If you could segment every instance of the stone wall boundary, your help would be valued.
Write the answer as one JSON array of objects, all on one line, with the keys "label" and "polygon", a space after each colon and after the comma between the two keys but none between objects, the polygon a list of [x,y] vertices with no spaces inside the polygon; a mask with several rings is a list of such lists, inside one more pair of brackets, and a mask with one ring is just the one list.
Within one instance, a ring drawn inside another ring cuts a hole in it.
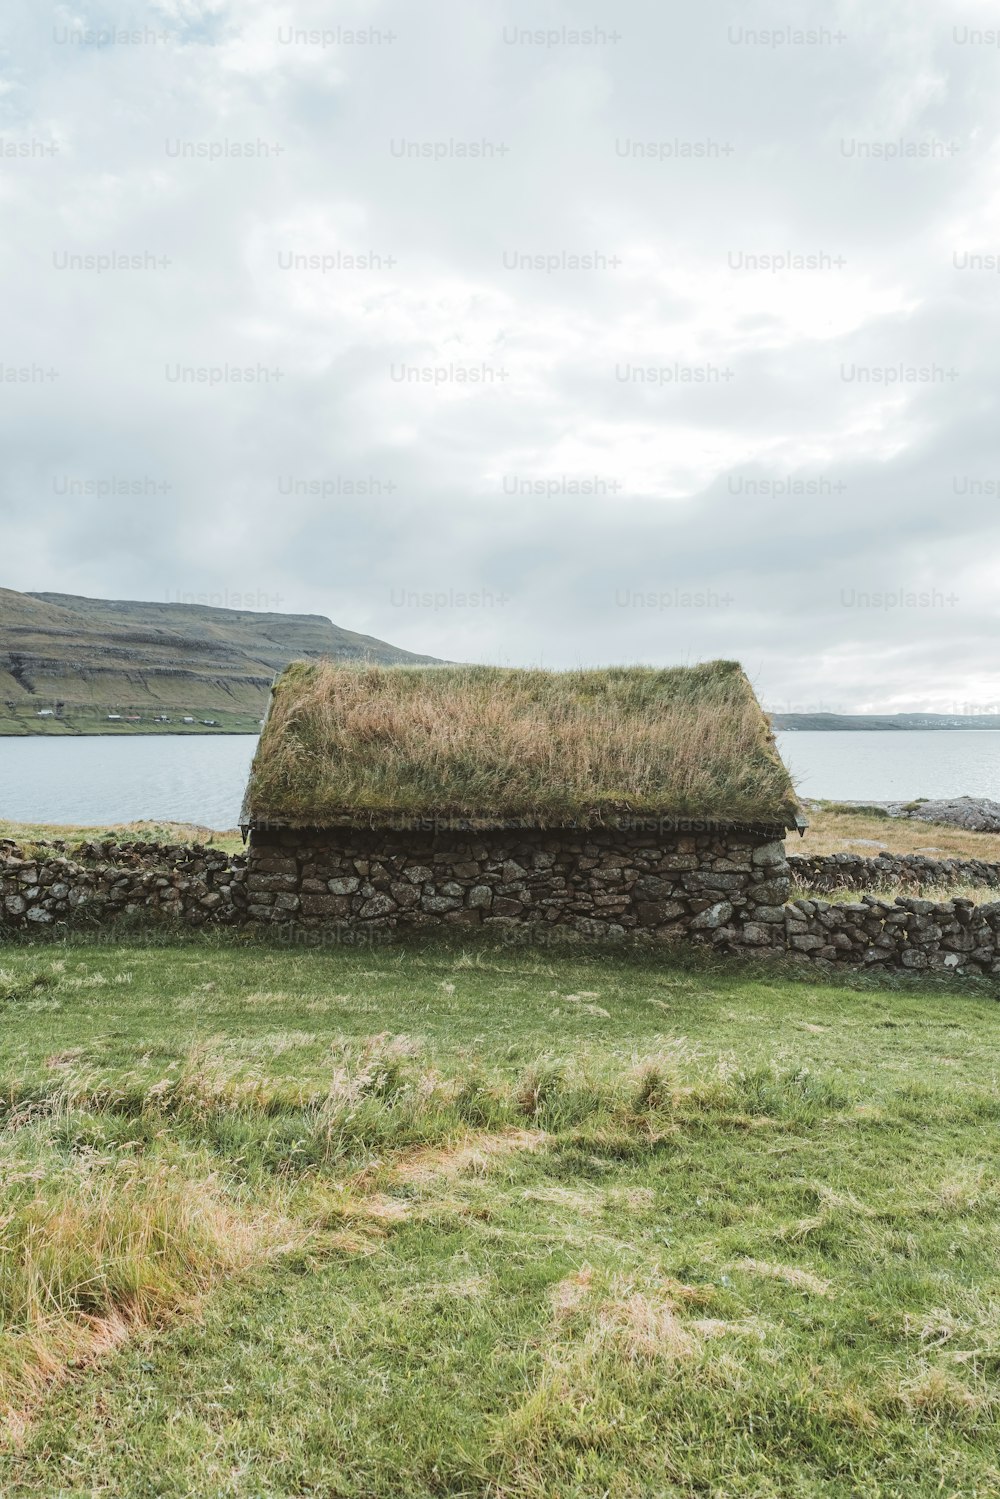
[{"label": "stone wall boundary", "polygon": [[924,855],[883,853],[873,857],[839,853],[831,855],[789,855],[787,862],[793,885],[807,891],[830,892],[838,890],[876,891],[897,885],[919,888],[965,885],[1000,889],[1000,864],[982,860],[933,858]]},{"label": "stone wall boundary", "polygon": [[[106,840],[76,847],[0,843],[0,940],[17,932],[112,930],[122,919],[160,929],[250,927],[305,946],[390,942],[408,932],[475,928],[506,942],[691,942],[724,953],[779,956],[831,970],[846,966],[1000,977],[1000,866],[980,861],[939,861],[916,856],[785,858],[783,844],[762,837],[697,834],[672,837],[614,833],[551,834],[520,831],[497,835],[345,834],[336,842],[299,833],[276,834],[236,856],[210,846]],[[902,868],[915,883],[998,885],[998,901],[978,905],[964,898],[883,897],[868,890],[855,902],[826,902],[822,890],[855,890],[863,878],[877,887],[900,880]],[[790,902],[791,881],[811,892]]]}]

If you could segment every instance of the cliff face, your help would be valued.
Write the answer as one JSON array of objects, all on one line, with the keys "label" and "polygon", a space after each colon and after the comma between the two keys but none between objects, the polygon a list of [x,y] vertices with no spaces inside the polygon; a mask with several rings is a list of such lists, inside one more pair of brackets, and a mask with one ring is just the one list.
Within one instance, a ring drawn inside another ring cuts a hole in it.
[{"label": "cliff face", "polygon": [[[140,716],[143,730],[178,730],[184,716],[216,719],[218,728],[248,731],[257,728],[274,674],[295,659],[370,660],[385,663],[425,662],[432,659],[410,654],[384,642],[340,628],[321,616],[262,613],[192,604],[107,601],[50,593],[23,594],[0,588],[0,734],[46,732],[105,732],[117,726],[107,715]],[[169,716],[170,725],[154,725],[153,718]]]}]

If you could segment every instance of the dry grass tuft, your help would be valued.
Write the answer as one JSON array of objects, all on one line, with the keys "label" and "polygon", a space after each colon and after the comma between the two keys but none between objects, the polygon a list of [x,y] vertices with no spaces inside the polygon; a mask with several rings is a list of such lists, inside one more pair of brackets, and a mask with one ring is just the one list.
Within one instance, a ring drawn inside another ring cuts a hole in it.
[{"label": "dry grass tuft", "polygon": [[[924,898],[939,904],[961,898],[977,905],[992,904],[1000,899],[1000,887],[993,885],[979,885],[967,882],[940,883],[918,880],[891,880],[881,879],[870,882],[864,892],[893,903],[899,898]],[[806,885],[793,885],[790,894],[790,901],[802,898],[820,899],[832,905],[855,903],[861,898],[861,892],[854,888],[840,887],[828,890]]]},{"label": "dry grass tuft", "polygon": [[105,1162],[80,1163],[70,1176],[47,1179],[37,1171],[34,1194],[21,1193],[0,1222],[0,1413],[13,1436],[24,1429],[31,1406],[53,1382],[119,1345],[137,1328],[158,1324],[191,1307],[215,1279],[300,1245],[309,1231],[277,1211],[240,1212],[211,1175],[195,1180],[173,1167],[123,1161],[110,1170]]},{"label": "dry grass tuft", "polygon": [[624,815],[709,817],[786,824],[796,805],[794,791],[749,682],[736,663],[717,662],[666,671],[642,667],[561,672],[485,667],[389,667],[293,663],[277,684],[252,771],[243,819],[307,825],[437,816],[557,826],[571,822],[595,824]]},{"label": "dry grass tuft", "polygon": [[[586,1264],[551,1288],[550,1298],[557,1324],[569,1324],[584,1335],[581,1350],[585,1359],[593,1359],[608,1350],[628,1360],[658,1360],[675,1361],[694,1356],[702,1350],[697,1331],[702,1324],[684,1321],[677,1312],[680,1305],[700,1305],[705,1297],[699,1288],[685,1286],[672,1279],[641,1286],[617,1276],[600,1292],[591,1267]],[[716,1329],[706,1322],[703,1326],[713,1335]]]},{"label": "dry grass tuft", "polygon": [[563,1320],[574,1313],[581,1305],[590,1293],[593,1281],[593,1268],[586,1263],[577,1271],[556,1283],[550,1290],[550,1298],[557,1320]]},{"label": "dry grass tuft", "polygon": [[935,1206],[943,1213],[956,1215],[975,1211],[992,1189],[986,1179],[985,1168],[980,1168],[967,1175],[940,1183],[934,1194]]},{"label": "dry grass tuft", "polygon": [[672,1361],[694,1356],[701,1347],[690,1326],[681,1321],[671,1300],[637,1290],[627,1290],[621,1296],[604,1302],[596,1319],[595,1329],[603,1341],[611,1340],[626,1357],[645,1360],[658,1359]]},{"label": "dry grass tuft", "polygon": [[464,1176],[485,1174],[493,1162],[521,1151],[535,1151],[547,1140],[546,1134],[539,1130],[509,1129],[497,1134],[480,1134],[456,1144],[443,1148],[421,1147],[402,1159],[395,1165],[393,1173],[395,1180],[412,1185]]},{"label": "dry grass tuft", "polygon": [[749,1317],[737,1320],[728,1320],[713,1318],[695,1319],[689,1324],[693,1331],[703,1338],[708,1339],[727,1336],[750,1337],[762,1342],[767,1336],[768,1324],[759,1318]]},{"label": "dry grass tuft", "polygon": [[752,1258],[745,1258],[736,1262],[735,1268],[756,1276],[783,1281],[797,1289],[818,1296],[827,1296],[831,1283],[800,1267],[766,1262]]},{"label": "dry grass tuft", "polygon": [[952,1375],[938,1368],[931,1368],[923,1371],[901,1386],[898,1391],[898,1401],[904,1409],[934,1420],[960,1420],[985,1406],[989,1398],[972,1390]]}]

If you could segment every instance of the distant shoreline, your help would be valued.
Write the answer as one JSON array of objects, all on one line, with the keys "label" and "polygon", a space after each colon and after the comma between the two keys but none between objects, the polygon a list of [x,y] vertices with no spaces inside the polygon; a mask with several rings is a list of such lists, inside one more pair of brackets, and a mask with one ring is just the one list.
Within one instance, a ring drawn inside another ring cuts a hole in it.
[{"label": "distant shoreline", "polygon": [[[248,715],[245,721],[208,727],[204,725],[110,724],[103,721],[83,722],[66,719],[39,720],[35,718],[0,718],[0,738],[159,737],[222,737],[260,735],[260,724]],[[893,719],[842,715],[797,715],[772,713],[768,715],[773,730],[781,733],[800,732],[1000,732],[1000,715],[962,721],[914,722],[900,721],[908,715]]]},{"label": "distant shoreline", "polygon": [[1000,731],[1000,715],[942,715],[904,714],[888,716],[868,715],[812,714],[787,714],[772,712],[767,714],[775,731],[788,732],[800,731],[817,732],[887,731],[894,732],[955,732]]},{"label": "distant shoreline", "polygon": [[260,727],[207,727],[195,725],[183,727],[146,726],[100,727],[82,727],[64,724],[38,725],[33,724],[19,733],[4,725],[0,727],[0,738],[21,739],[35,738],[72,739],[84,737],[109,737],[113,738],[136,737],[257,737],[260,733]]}]

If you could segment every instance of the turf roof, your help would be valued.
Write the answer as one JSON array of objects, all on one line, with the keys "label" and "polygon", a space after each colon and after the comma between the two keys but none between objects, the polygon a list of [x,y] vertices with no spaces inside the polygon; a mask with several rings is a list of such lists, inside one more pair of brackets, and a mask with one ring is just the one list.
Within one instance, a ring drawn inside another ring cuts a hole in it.
[{"label": "turf roof", "polygon": [[798,802],[748,678],[735,662],[717,661],[686,668],[617,667],[559,672],[482,666],[398,667],[292,663],[276,683],[247,788],[242,821],[249,825],[401,827],[418,820],[455,820],[477,827],[525,826],[548,827],[627,825],[633,819],[696,819],[720,824],[793,826]]}]

